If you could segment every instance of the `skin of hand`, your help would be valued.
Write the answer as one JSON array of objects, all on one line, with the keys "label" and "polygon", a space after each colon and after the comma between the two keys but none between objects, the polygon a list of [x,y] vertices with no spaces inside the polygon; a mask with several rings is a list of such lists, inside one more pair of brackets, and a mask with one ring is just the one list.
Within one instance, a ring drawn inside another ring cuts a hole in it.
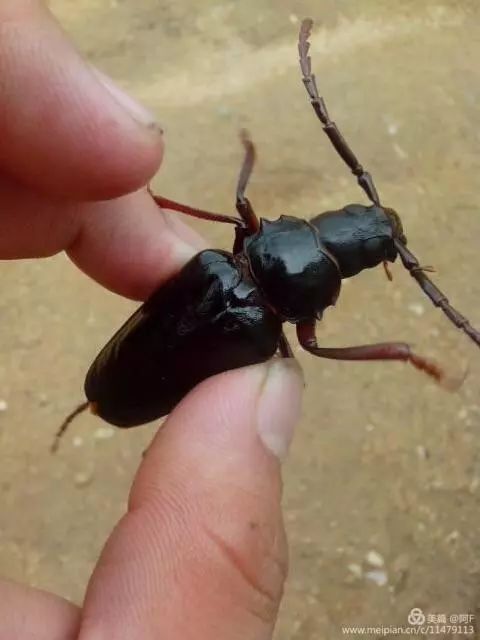
[{"label": "skin of hand", "polygon": [[[128,509],[108,540],[88,584],[81,608],[57,596],[6,581],[0,581],[0,640],[94,640],[219,639],[264,640],[272,637],[286,573],[287,556],[281,509],[281,460],[286,453],[300,409],[303,383],[299,369],[293,360],[279,360],[226,373],[204,381],[180,403],[153,440],[133,482]],[[203,246],[203,241],[176,215],[158,210],[144,188],[161,164],[164,138],[153,117],[79,56],[43,4],[37,0],[2,0],[0,7],[0,259],[48,257],[64,249],[78,267],[101,284],[122,295],[141,300]]]}]

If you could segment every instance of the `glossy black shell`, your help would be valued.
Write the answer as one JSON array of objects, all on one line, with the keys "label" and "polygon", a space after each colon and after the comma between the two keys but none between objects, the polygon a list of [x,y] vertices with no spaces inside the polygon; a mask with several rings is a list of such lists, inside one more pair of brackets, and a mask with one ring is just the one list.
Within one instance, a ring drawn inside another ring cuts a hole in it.
[{"label": "glossy black shell", "polygon": [[397,258],[397,251],[394,244],[394,232],[391,220],[382,207],[351,204],[340,210],[326,212],[318,215],[310,220],[311,225],[316,229],[323,243],[334,254],[339,265],[342,277],[352,277],[364,269],[374,267],[385,260],[392,262]]},{"label": "glossy black shell", "polygon": [[86,395],[100,417],[113,424],[122,427],[131,427],[151,421],[169,413],[188,392],[201,381],[220,372],[265,361],[275,354],[281,331],[281,321],[265,304],[260,293],[239,261],[227,252],[206,250],[193,257],[177,275],[158,289],[130,318],[101,351],[88,372],[85,384]]},{"label": "glossy black shell", "polygon": [[281,216],[278,220],[272,221],[262,219],[259,231],[245,240],[244,251],[249,263],[252,276],[266,299],[284,321],[296,322],[321,316],[324,309],[335,303],[340,291],[341,276],[336,259],[323,243],[317,230],[305,220],[288,216]]},{"label": "glossy black shell", "polygon": [[162,286],[130,318],[102,350],[88,371],[85,383],[86,396],[100,417],[117,426],[130,427],[148,422],[168,414],[189,391],[204,379],[221,372],[268,360],[277,351],[283,321],[297,322],[321,317],[324,310],[335,302],[339,294],[342,277],[348,277],[385,260],[395,260],[392,222],[384,209],[351,204],[346,209],[324,213],[308,221],[284,215],[275,221],[261,220],[258,232],[244,239],[241,252],[234,256],[226,252],[211,250],[203,251],[190,260],[176,276]]}]

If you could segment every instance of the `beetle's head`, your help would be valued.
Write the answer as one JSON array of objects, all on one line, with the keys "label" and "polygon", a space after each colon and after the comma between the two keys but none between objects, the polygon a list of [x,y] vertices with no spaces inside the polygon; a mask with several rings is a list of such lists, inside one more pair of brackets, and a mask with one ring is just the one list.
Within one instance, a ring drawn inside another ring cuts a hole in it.
[{"label": "beetle's head", "polygon": [[382,207],[377,205],[367,206],[356,204],[351,204],[340,210],[328,212],[318,215],[310,221],[319,233],[321,240],[337,260],[343,278],[354,276],[364,269],[374,267],[382,263],[395,261],[398,253],[395,244],[396,238],[405,244],[406,240],[398,214],[392,209]]},{"label": "beetle's head", "polygon": [[403,230],[403,226],[399,215],[394,209],[385,207],[383,210],[390,221],[392,227],[393,233],[393,238],[399,240],[403,245],[407,245],[407,239],[405,235]]}]

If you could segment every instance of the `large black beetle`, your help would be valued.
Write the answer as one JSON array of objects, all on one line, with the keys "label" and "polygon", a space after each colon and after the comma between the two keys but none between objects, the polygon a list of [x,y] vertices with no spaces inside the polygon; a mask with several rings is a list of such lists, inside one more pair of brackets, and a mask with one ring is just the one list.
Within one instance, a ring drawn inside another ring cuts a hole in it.
[{"label": "large black beetle", "polygon": [[176,276],[157,290],[120,329],[98,355],[86,377],[85,390],[88,401],[80,406],[66,419],[58,433],[56,443],[75,415],[88,407],[105,420],[120,427],[132,427],[166,415],[199,382],[217,373],[270,359],[277,351],[284,357],[293,355],[282,330],[282,322],[295,323],[300,344],[313,355],[340,360],[406,360],[441,383],[445,378],[443,370],[433,362],[414,353],[408,344],[395,342],[340,348],[318,347],[315,336],[315,324],[328,306],[336,303],[343,278],[352,277],[364,269],[383,264],[389,276],[388,264],[399,255],[404,266],[435,305],[439,308],[480,347],[480,335],[435,286],[409,250],[398,214],[393,210],[382,206],[372,178],[364,169],[329,116],[324,101],[319,95],[308,55],[311,20],[305,20],[300,29],[299,52],[303,81],[316,114],[332,144],[355,176],[371,202],[371,206],[352,204],[340,210],[323,213],[308,221],[285,215],[274,221],[258,219],[245,193],[255,158],[255,149],[247,134],[242,133],[245,156],[238,183],[236,198],[237,217],[211,213],[151,194],[160,206],[204,219],[233,224],[236,232],[233,253],[208,249],[193,257]]}]

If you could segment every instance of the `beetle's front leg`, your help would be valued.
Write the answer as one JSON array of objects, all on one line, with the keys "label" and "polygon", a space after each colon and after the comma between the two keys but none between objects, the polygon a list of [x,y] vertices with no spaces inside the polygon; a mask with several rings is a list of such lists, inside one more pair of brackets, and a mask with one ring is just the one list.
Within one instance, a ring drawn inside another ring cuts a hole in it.
[{"label": "beetle's front leg", "polygon": [[280,353],[283,358],[295,358],[293,351],[289,342],[285,335],[284,331],[282,330],[279,341],[278,346]]},{"label": "beetle's front leg", "polygon": [[242,130],[240,134],[240,138],[245,150],[245,154],[238,180],[236,194],[236,208],[242,219],[249,235],[251,235],[259,230],[260,223],[249,200],[245,196],[245,192],[254,166],[256,155],[255,148],[246,130]]},{"label": "beetle's front leg", "polygon": [[244,239],[251,235],[247,228],[243,223],[235,228],[235,237],[232,251],[234,255],[238,254],[243,252]]},{"label": "beetle's front leg", "polygon": [[237,227],[242,225],[242,220],[239,218],[222,214],[215,213],[189,206],[154,194],[148,186],[148,191],[154,201],[160,208],[174,210],[193,217],[214,222],[221,222],[236,225]]}]

